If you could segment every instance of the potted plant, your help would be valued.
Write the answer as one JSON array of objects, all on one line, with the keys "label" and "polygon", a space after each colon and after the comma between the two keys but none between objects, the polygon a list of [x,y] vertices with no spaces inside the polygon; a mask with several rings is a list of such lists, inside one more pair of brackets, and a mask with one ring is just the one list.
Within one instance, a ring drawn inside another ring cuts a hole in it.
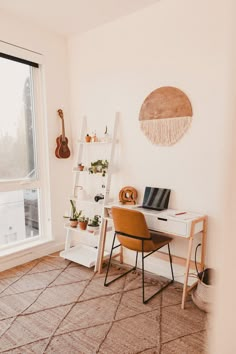
[{"label": "potted plant", "polygon": [[91,140],[91,137],[88,133],[85,137],[85,141],[88,142],[92,141]]},{"label": "potted plant", "polygon": [[88,226],[87,227],[87,231],[93,233],[99,229],[100,221],[101,216],[99,215],[94,215],[94,217],[90,219],[89,220]]},{"label": "potted plant", "polygon": [[108,168],[109,164],[108,160],[96,160],[98,161],[91,162],[91,167],[89,167],[89,173],[94,174],[98,173],[102,173],[103,178],[104,177]]},{"label": "potted plant", "polygon": [[79,226],[81,229],[82,230],[86,230],[89,218],[85,216],[80,216],[78,220]]},{"label": "potted plant", "polygon": [[81,163],[79,163],[78,166],[79,171],[83,171],[84,169],[84,165]]},{"label": "potted plant", "polygon": [[70,222],[70,226],[76,228],[78,224],[78,220],[82,212],[81,209],[79,212],[77,211],[75,202],[72,200],[70,200],[71,206],[71,216],[69,218]]}]

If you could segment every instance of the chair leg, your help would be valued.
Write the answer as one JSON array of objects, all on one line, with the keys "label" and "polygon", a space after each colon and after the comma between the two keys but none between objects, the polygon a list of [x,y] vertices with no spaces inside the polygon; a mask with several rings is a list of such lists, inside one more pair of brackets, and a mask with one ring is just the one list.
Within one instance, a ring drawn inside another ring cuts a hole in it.
[{"label": "chair leg", "polygon": [[107,281],[107,278],[111,262],[113,249],[114,249],[114,246],[116,234],[115,232],[114,234],[111,250],[108,264],[105,278],[104,282],[104,286],[107,286],[108,285],[106,281]]},{"label": "chair leg", "polygon": [[169,242],[167,246],[168,246],[169,259],[170,261],[171,272],[172,278],[172,283],[174,280],[173,266],[172,263],[172,255],[171,257]]},{"label": "chair leg", "polygon": [[136,270],[137,266],[138,256],[138,252],[137,250],[136,255],[135,268]]},{"label": "chair leg", "polygon": [[144,271],[145,273],[144,264],[144,258],[147,258],[144,256],[143,245],[143,240],[142,243],[142,291],[143,303],[145,304],[150,300],[156,295],[162,291],[172,283],[174,282],[174,276],[172,264],[172,258],[171,256],[169,244],[167,245],[168,247],[168,251],[169,255],[170,263],[172,278],[172,279],[167,282],[157,291],[152,295],[149,298],[145,299],[145,288],[144,283],[145,285]]},{"label": "chair leg", "polygon": [[122,274],[108,282],[107,283],[107,279],[111,263],[112,256],[113,250],[113,249],[117,247],[117,246],[114,247],[115,240],[116,236],[116,233],[114,233],[114,235],[111,249],[108,265],[104,282],[104,286],[108,286],[109,285],[120,278],[124,276],[132,271],[136,269],[137,263],[137,254],[136,257],[136,263],[135,267],[134,267]]},{"label": "chair leg", "polygon": [[145,283],[144,280],[144,258],[143,243],[143,239],[142,242],[142,296],[144,305],[146,303],[145,298],[144,283]]}]

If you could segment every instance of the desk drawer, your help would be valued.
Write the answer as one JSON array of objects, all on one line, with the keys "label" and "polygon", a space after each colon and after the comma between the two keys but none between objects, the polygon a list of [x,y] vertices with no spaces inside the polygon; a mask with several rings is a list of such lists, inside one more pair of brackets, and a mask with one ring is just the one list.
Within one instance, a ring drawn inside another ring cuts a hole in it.
[{"label": "desk drawer", "polygon": [[183,237],[188,237],[189,235],[187,224],[185,222],[172,220],[168,220],[164,218],[158,217],[160,218],[147,215],[145,215],[145,217],[148,227],[149,228],[156,231],[165,232],[167,233],[179,235]]}]

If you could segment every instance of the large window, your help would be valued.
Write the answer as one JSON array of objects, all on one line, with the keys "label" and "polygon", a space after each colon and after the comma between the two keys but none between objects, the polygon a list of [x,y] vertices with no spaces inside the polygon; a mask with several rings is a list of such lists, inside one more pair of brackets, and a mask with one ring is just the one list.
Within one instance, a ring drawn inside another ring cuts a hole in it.
[{"label": "large window", "polygon": [[[39,86],[39,66],[37,62],[33,62],[24,58],[24,56],[19,49],[20,56],[11,55],[11,46],[3,45],[5,51],[1,51],[1,42],[0,45],[0,160],[0,248],[12,247],[33,240],[40,240],[42,235],[42,228],[45,217],[41,212],[44,195],[42,194],[43,176],[44,171],[40,168],[40,162],[43,156],[40,147],[40,141],[39,136],[42,131],[42,116],[40,123],[37,107],[40,103]],[[14,53],[18,51],[14,46]]]}]

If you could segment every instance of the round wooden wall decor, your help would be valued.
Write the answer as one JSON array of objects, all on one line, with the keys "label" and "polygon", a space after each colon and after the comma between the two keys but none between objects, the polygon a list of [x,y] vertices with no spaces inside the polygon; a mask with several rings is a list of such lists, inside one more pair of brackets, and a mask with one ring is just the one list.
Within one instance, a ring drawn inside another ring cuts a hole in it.
[{"label": "round wooden wall decor", "polygon": [[121,189],[119,193],[119,199],[120,203],[125,204],[129,204],[133,205],[137,203],[136,202],[138,195],[137,191],[134,187],[128,186],[126,186]]},{"label": "round wooden wall decor", "polygon": [[175,143],[183,136],[190,126],[192,121],[192,106],[186,94],[179,89],[174,87],[162,87],[155,90],[148,95],[141,106],[139,117],[141,129],[146,136],[153,144],[164,145],[171,145]]}]

